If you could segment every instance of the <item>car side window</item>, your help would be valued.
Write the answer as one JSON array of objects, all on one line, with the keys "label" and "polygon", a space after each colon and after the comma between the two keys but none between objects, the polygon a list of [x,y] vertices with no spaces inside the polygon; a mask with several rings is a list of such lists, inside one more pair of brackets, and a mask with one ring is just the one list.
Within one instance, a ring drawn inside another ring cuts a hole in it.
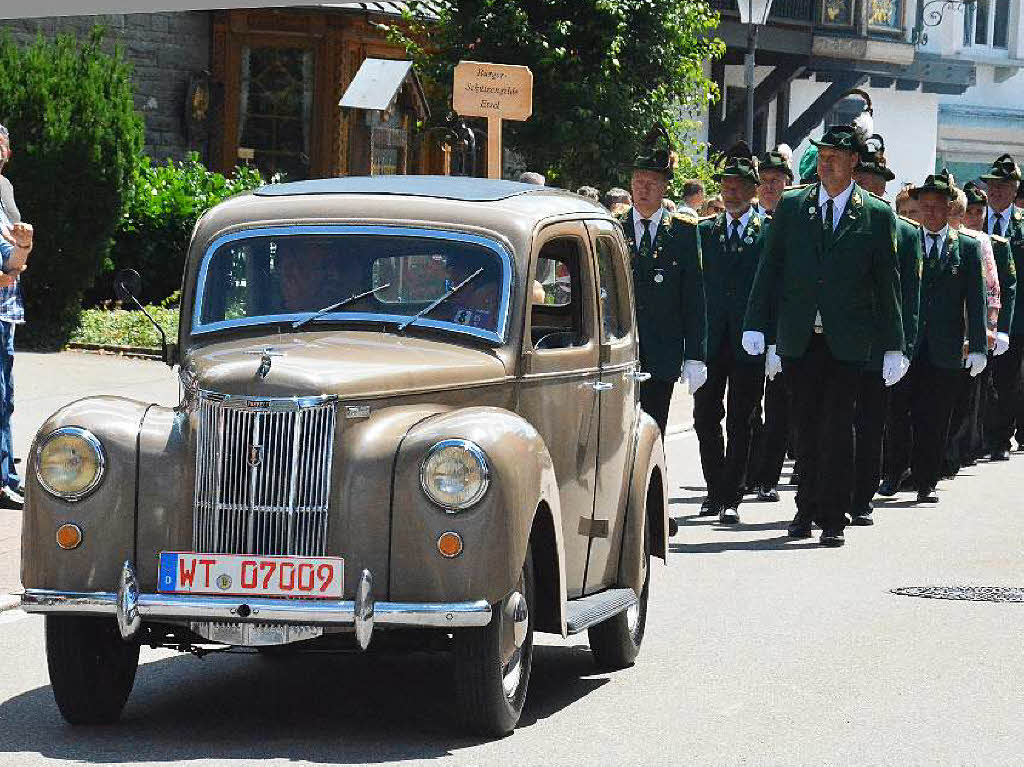
[{"label": "car side window", "polygon": [[608,236],[600,236],[595,239],[600,282],[599,289],[601,313],[602,343],[614,342],[625,337],[629,331],[628,324],[629,313],[628,306],[624,306],[623,286],[617,266],[619,261],[615,239]]},{"label": "car side window", "polygon": [[[584,345],[588,340],[583,329],[582,285],[581,266],[586,252],[582,242],[577,237],[566,236],[553,238],[543,245],[537,259],[535,278],[534,298],[531,308],[531,336],[534,347],[538,350],[564,348]],[[544,302],[540,302],[541,288]]]}]

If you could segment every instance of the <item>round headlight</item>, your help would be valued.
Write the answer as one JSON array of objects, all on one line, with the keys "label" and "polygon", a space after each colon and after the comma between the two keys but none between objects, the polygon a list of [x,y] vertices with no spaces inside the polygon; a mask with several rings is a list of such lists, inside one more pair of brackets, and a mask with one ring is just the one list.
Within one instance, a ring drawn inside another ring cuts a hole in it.
[{"label": "round headlight", "polygon": [[89,430],[78,427],[65,427],[56,430],[47,436],[38,447],[36,459],[37,478],[44,489],[56,497],[69,501],[76,501],[85,497],[97,487],[104,473],[105,457],[101,443]]},{"label": "round headlight", "polygon": [[485,452],[477,445],[467,440],[445,440],[434,445],[428,452],[421,465],[420,477],[423,490],[433,502],[450,512],[462,511],[476,504],[486,493],[490,480],[490,471]]}]

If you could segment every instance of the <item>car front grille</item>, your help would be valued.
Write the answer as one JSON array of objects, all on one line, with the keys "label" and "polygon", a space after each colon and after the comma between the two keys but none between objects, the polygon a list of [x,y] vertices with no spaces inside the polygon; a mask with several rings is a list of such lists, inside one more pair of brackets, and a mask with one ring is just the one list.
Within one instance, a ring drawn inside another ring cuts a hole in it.
[{"label": "car front grille", "polygon": [[196,480],[193,533],[193,545],[197,552],[278,555],[318,556],[326,554],[329,496],[335,425],[335,403],[317,398],[311,401],[290,399],[262,400],[228,397],[204,392],[199,397]]}]

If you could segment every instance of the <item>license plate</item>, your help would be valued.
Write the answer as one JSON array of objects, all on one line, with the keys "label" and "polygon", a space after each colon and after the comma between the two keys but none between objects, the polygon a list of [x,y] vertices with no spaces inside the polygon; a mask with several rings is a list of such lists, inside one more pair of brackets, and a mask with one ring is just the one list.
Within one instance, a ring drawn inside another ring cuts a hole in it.
[{"label": "license plate", "polygon": [[161,552],[158,590],[164,593],[233,595],[237,596],[292,597],[331,599],[340,599],[343,593],[344,579],[344,562],[343,558],[323,557],[319,558],[178,552]]}]

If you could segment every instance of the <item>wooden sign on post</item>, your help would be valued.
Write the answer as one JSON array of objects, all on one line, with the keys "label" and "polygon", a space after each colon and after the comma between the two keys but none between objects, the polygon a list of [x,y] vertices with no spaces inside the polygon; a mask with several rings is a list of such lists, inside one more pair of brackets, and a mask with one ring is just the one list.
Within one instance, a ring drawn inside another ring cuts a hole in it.
[{"label": "wooden sign on post", "polygon": [[521,121],[528,119],[532,113],[532,98],[533,78],[531,70],[527,66],[497,64],[469,61],[462,61],[454,69],[453,110],[461,116],[486,117],[488,122],[488,178],[500,179],[502,170],[502,120],[507,119]]}]

